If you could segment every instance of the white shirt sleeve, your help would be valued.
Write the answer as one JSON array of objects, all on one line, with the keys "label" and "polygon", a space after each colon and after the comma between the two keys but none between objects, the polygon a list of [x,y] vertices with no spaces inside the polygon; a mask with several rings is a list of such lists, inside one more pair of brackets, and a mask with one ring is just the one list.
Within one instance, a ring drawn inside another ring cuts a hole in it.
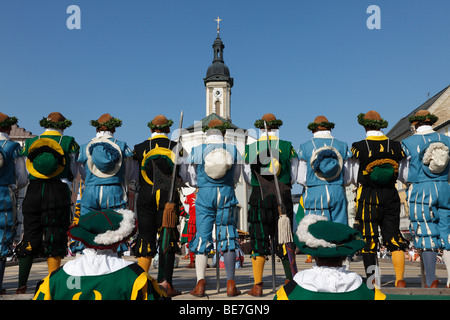
[{"label": "white shirt sleeve", "polygon": [[296,156],[295,158],[291,159],[291,185],[293,185],[296,183],[297,179],[299,163],[299,160]]},{"label": "white shirt sleeve", "polygon": [[349,158],[346,164],[346,170],[347,172],[345,177],[344,177],[346,185],[348,185],[352,184],[357,185],[357,181],[359,168],[359,160],[353,158]]},{"label": "white shirt sleeve", "polygon": [[246,163],[242,166],[242,172],[244,179],[244,180],[247,185],[251,185],[251,165]]},{"label": "white shirt sleeve", "polygon": [[411,158],[410,156],[405,159],[402,159],[399,163],[399,171],[398,180],[405,184],[407,184],[408,175],[409,171],[410,159]]},{"label": "white shirt sleeve", "polygon": [[21,189],[25,187],[27,185],[28,181],[28,173],[26,167],[26,158],[24,157],[18,157],[14,159],[15,169],[16,185],[17,189]]},{"label": "white shirt sleeve", "polygon": [[307,165],[306,161],[301,159],[300,161],[299,159],[297,174],[297,183],[303,186],[306,186],[307,167]]}]

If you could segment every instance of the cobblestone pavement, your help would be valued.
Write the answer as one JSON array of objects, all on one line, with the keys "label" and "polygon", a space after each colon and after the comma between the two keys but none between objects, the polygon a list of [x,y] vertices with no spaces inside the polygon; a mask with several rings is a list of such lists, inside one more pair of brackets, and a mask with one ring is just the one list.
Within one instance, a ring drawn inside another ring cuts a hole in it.
[{"label": "cobblestone pavement", "polygon": [[[224,269],[220,269],[220,287],[218,292],[216,281],[216,268],[208,268],[206,272],[206,296],[201,298],[191,296],[188,292],[195,287],[196,281],[195,268],[185,268],[189,262],[179,255],[179,265],[174,271],[173,283],[175,288],[182,291],[182,295],[176,296],[172,300],[188,300],[192,301],[203,300],[272,300],[274,296],[272,285],[272,278],[271,261],[266,261],[263,277],[264,286],[263,296],[258,298],[250,296],[246,293],[253,285],[253,275],[250,255],[245,255],[243,267],[236,269],[236,275],[235,279],[237,288],[243,293],[239,296],[230,298],[226,296],[226,274]],[[437,264],[436,277],[441,281],[438,289],[423,289],[421,285],[421,271],[420,264],[416,262],[406,262],[404,278],[407,284],[407,288],[400,289],[394,287],[395,276],[391,260],[380,260],[381,286],[381,291],[385,293],[414,294],[443,294],[450,295],[450,289],[446,289],[447,273],[444,265]],[[32,299],[36,283],[47,275],[47,265],[44,259],[35,260],[30,274],[27,293],[20,295],[14,294],[17,287],[18,275],[18,264],[14,262],[7,263],[3,286],[6,290],[6,295],[0,296],[0,300],[28,300]],[[276,289],[285,283],[285,279],[282,264],[276,259]],[[364,276],[362,260],[357,257],[350,265],[350,270]],[[313,267],[311,263],[305,263],[306,255],[297,255],[298,271]],[[152,267],[149,272],[153,277],[157,278],[157,269]],[[62,260],[63,264],[74,257],[68,257]],[[125,257],[125,259],[136,261],[135,257]],[[212,265],[212,258],[208,262]]]}]

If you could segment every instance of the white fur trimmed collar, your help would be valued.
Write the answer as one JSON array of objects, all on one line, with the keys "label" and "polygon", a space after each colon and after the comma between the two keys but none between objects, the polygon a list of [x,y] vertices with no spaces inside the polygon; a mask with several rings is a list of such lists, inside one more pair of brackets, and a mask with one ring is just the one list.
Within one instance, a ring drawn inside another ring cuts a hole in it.
[{"label": "white fur trimmed collar", "polygon": [[327,218],[324,216],[313,214],[308,214],[301,220],[299,224],[297,229],[296,234],[300,242],[305,242],[306,246],[313,248],[324,247],[328,248],[332,247],[336,247],[336,244],[331,243],[324,240],[315,238],[308,230],[309,226],[319,221],[327,221]]},{"label": "white fur trimmed collar", "polygon": [[114,210],[123,215],[123,219],[120,223],[118,230],[109,230],[102,234],[97,235],[94,240],[97,244],[104,245],[109,245],[121,242],[123,240],[128,237],[133,233],[135,226],[135,215],[134,211],[123,209]]}]

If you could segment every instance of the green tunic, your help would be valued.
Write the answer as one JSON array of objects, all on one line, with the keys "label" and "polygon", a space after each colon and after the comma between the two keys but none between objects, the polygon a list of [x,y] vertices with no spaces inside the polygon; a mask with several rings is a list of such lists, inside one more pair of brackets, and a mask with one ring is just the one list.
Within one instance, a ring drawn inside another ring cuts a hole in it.
[{"label": "green tunic", "polygon": [[47,277],[38,285],[38,289],[33,300],[157,300],[166,295],[158,288],[156,281],[152,278],[140,267],[136,264],[132,264],[128,266],[111,273],[93,276],[72,276],[66,273],[63,268],[60,268]]}]

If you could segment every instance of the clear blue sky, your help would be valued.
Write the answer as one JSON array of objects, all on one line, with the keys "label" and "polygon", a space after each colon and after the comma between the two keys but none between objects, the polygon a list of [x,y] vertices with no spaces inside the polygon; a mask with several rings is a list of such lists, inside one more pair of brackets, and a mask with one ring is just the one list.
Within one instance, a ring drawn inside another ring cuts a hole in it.
[{"label": "clear blue sky", "polygon": [[[362,127],[357,124],[356,115],[372,109],[377,110],[389,123],[388,131],[396,122],[427,100],[428,92],[432,96],[450,84],[450,0],[370,0],[313,1],[293,0],[269,1],[239,0],[206,1],[194,0],[70,0],[0,0],[0,112],[19,117],[19,125],[36,134],[40,134],[39,120],[51,112],[60,111],[74,123],[65,133],[74,136],[80,144],[88,141],[96,132],[88,122],[107,112],[123,120],[123,125],[115,135],[132,146],[149,137],[149,130],[146,125],[154,116],[161,113],[174,120],[177,129],[180,110],[185,109],[184,128],[205,117],[205,92],[203,80],[213,57],[212,44],[216,35],[216,17],[221,16],[221,37],[225,45],[224,58],[234,80],[232,91],[232,122],[242,128],[253,128],[253,123],[265,113],[271,112],[284,121],[280,138],[292,141],[296,148],[311,136],[306,127],[318,115],[323,115],[336,124],[334,136],[351,144],[365,136]],[[81,8],[81,30],[70,30],[66,27],[67,7],[73,4]],[[365,21],[372,15],[365,12],[372,3],[381,8],[381,30],[368,30]]]}]

